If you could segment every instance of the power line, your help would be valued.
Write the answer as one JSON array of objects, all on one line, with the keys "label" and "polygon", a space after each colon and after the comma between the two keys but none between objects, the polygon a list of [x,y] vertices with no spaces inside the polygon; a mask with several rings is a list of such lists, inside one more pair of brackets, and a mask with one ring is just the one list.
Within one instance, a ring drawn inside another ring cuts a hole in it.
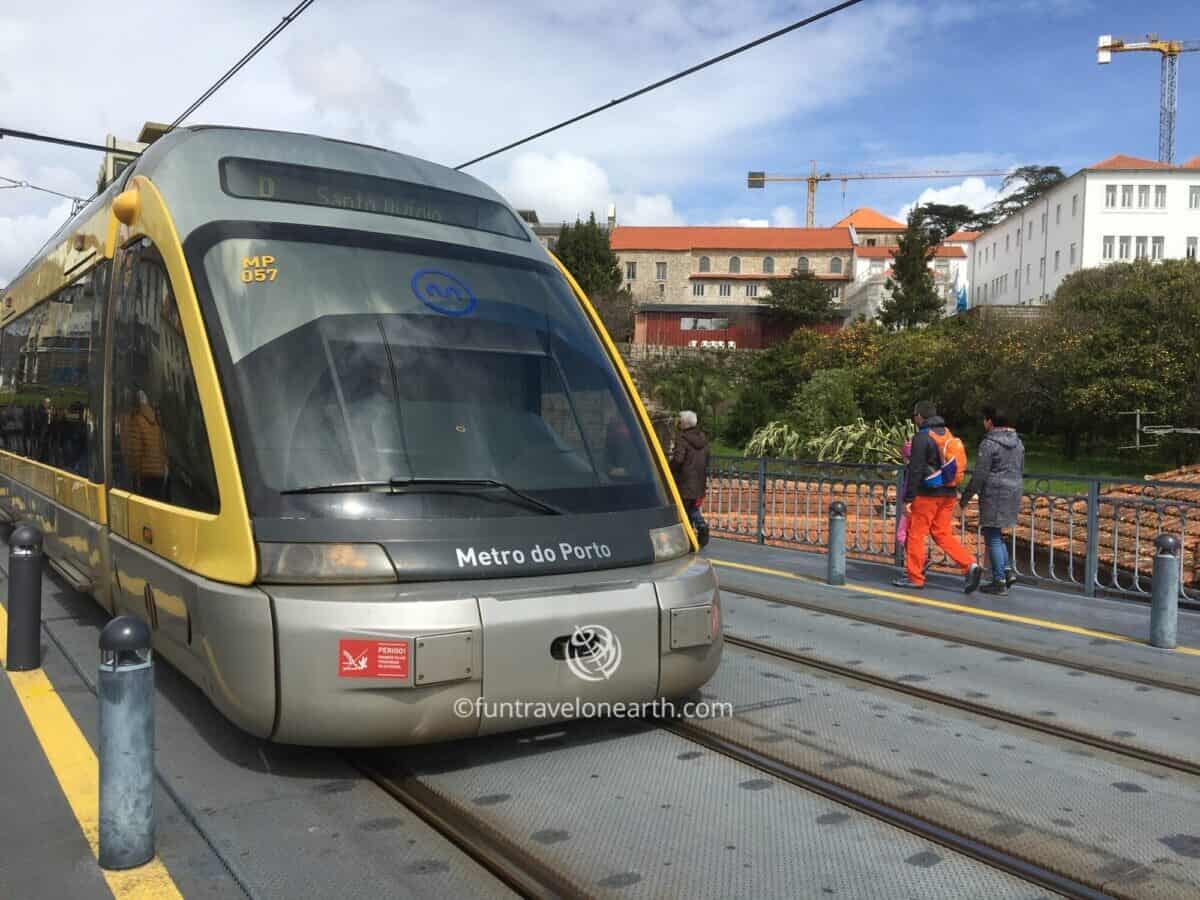
[{"label": "power line", "polygon": [[174,130],[178,125],[214,94],[289,25],[313,4],[316,0],[301,0],[293,10],[287,15],[232,67],[228,70],[194,102],[169,125],[167,132]]},{"label": "power line", "polygon": [[863,0],[846,0],[820,12],[686,69],[568,119],[487,153],[455,167],[460,170],[551,133],[652,91],[763,44],[863,2]]},{"label": "power line", "polygon": [[60,192],[47,188],[22,180],[13,179],[5,176],[0,176],[0,181],[7,182],[7,185],[0,185],[0,189],[17,188],[25,188],[50,194],[66,199],[82,202],[84,198]]},{"label": "power line", "polygon": [[119,150],[105,145],[79,141],[29,132],[10,129],[0,127],[0,139],[10,137],[85,149],[89,149],[107,153],[132,157],[136,157],[141,154],[134,151]]}]

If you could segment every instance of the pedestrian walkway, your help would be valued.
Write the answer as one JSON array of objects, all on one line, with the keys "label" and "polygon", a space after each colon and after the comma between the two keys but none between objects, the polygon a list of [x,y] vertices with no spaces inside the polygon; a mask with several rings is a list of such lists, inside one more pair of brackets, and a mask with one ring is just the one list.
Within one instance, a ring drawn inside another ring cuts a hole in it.
[{"label": "pedestrian walkway", "polygon": [[1136,676],[1188,681],[1195,686],[1200,680],[1200,613],[1184,610],[1179,612],[1178,649],[1171,651],[1149,647],[1149,605],[1142,601],[1087,597],[1037,586],[1016,585],[1007,597],[963,593],[961,576],[931,574],[924,591],[906,591],[890,586],[898,568],[847,559],[847,586],[835,588],[824,584],[827,556],[821,554],[714,538],[704,553],[715,564],[723,591],[761,593],[827,607],[832,611],[853,612],[895,625],[932,629],[955,637],[1019,645],[1038,652],[1062,654],[1064,661],[1082,664],[1104,659]]}]

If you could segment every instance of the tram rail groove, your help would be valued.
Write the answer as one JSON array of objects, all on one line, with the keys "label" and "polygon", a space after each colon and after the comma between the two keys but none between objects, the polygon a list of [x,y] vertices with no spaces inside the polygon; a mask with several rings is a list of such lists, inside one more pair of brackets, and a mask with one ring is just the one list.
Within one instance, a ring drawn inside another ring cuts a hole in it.
[{"label": "tram rail groove", "polygon": [[1115,897],[1067,875],[917,816],[758,751],[735,740],[718,735],[686,720],[670,719],[656,722],[659,726],[680,737],[783,781],[812,792],[955,852],[1072,900],[1111,900]]},{"label": "tram rail groove", "polygon": [[1200,763],[1118,742],[1096,735],[934,691],[914,686],[892,679],[813,657],[774,645],[739,637],[727,633],[723,636],[727,644],[792,663],[910,696],[919,699],[1011,725],[1036,731],[1115,754],[1135,759],[1187,774],[1200,777]]},{"label": "tram rail groove", "polygon": [[538,900],[589,898],[593,896],[491,826],[435,792],[411,773],[386,774],[361,753],[344,754],[348,764],[456,846],[482,867],[522,897]]},{"label": "tram rail groove", "polygon": [[925,637],[948,641],[977,648],[1015,656],[1060,667],[1200,697],[1200,685],[1194,686],[1179,682],[1159,679],[1121,669],[1070,660],[1008,644],[992,642],[900,622],[796,599],[784,595],[730,585],[722,577],[721,592],[771,602],[776,602],[806,610]]}]

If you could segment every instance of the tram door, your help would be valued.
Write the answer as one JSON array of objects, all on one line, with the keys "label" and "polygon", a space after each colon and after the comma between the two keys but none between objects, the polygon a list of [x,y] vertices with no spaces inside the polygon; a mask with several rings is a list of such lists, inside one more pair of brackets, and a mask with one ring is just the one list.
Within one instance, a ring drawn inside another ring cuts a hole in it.
[{"label": "tram door", "polygon": [[196,665],[191,644],[196,603],[193,583],[185,574],[195,560],[198,521],[218,512],[218,491],[199,398],[179,314],[175,292],[159,253],[148,238],[141,238],[121,250],[114,275],[111,373],[108,418],[110,553],[114,573],[114,606],[145,619],[156,634],[156,646],[185,671]]}]

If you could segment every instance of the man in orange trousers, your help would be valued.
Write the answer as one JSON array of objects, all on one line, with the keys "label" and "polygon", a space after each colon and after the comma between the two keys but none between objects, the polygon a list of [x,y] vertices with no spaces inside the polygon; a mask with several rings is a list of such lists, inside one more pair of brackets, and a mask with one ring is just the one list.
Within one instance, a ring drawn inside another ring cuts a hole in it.
[{"label": "man in orange trousers", "polygon": [[923,401],[915,405],[913,416],[918,432],[913,439],[904,502],[910,516],[906,545],[906,576],[893,582],[894,586],[911,589],[923,589],[925,582],[926,541],[929,536],[965,573],[965,592],[970,593],[979,588],[983,570],[954,534],[953,513],[957,498],[957,488],[950,486],[929,487],[924,484],[925,477],[938,470],[941,462],[937,445],[930,435],[931,431],[942,437],[946,432],[946,425],[931,402]]}]

